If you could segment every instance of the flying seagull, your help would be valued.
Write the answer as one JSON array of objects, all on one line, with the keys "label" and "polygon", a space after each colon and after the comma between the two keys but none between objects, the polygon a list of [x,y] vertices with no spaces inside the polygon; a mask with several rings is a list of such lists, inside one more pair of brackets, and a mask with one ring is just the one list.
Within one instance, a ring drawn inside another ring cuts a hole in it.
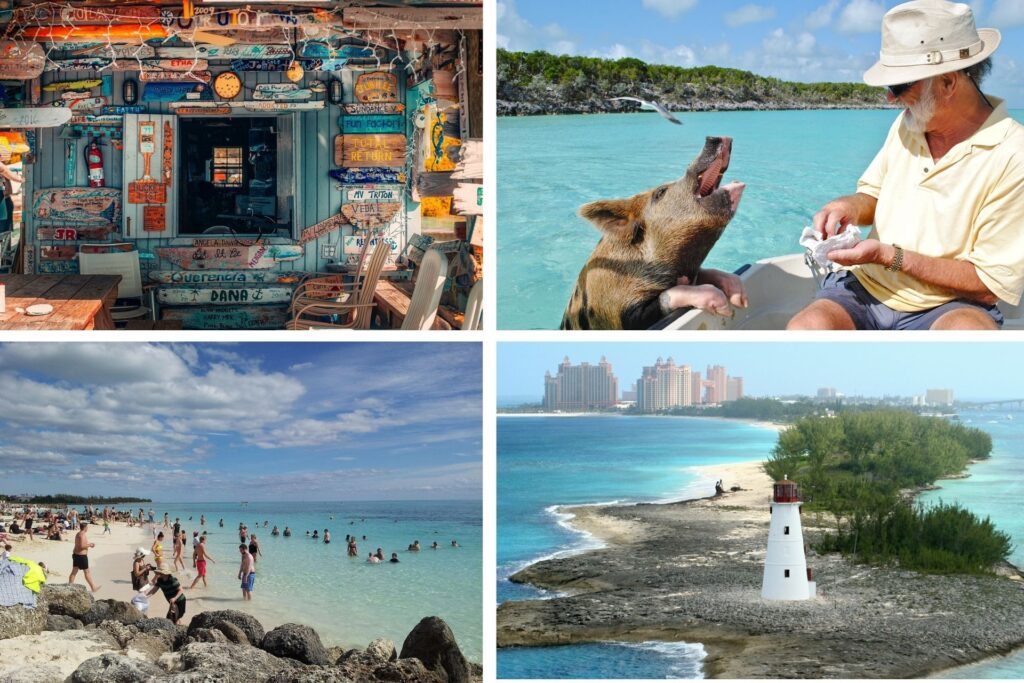
[{"label": "flying seagull", "polygon": [[663,117],[672,123],[682,125],[682,122],[677,118],[663,106],[655,102],[649,102],[633,97],[616,97],[611,99],[612,101],[619,100],[628,100],[640,103],[642,109],[655,110]]}]

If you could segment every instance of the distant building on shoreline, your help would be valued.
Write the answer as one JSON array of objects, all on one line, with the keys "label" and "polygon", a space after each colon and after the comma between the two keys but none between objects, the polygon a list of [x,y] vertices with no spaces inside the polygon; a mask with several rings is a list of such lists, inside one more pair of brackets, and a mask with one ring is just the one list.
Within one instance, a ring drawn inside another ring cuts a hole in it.
[{"label": "distant building on shoreline", "polygon": [[659,357],[654,365],[645,367],[636,385],[636,406],[639,411],[649,413],[697,405],[716,405],[724,402],[737,400],[743,397],[743,379],[739,377],[729,378],[725,366],[709,366],[706,370],[706,378],[702,380],[701,373],[693,371],[689,365],[676,365],[672,357],[665,360]]},{"label": "distant building on shoreline", "polygon": [[614,408],[618,400],[618,380],[613,373],[611,364],[603,356],[597,366],[586,363],[572,365],[567,355],[554,376],[549,372],[545,373],[543,406],[545,411],[560,411],[571,412]]},{"label": "distant building on shoreline", "polygon": [[927,389],[924,400],[925,406],[952,406],[954,402],[954,394],[952,389]]}]

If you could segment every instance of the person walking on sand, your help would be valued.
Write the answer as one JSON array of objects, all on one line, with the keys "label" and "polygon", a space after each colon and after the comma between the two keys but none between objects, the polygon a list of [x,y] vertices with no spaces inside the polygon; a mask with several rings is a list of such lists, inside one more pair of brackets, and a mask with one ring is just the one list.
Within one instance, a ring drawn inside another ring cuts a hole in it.
[{"label": "person walking on sand", "polygon": [[157,535],[151,547],[156,562],[158,566],[163,563],[163,546],[164,534],[161,530]]},{"label": "person walking on sand", "polygon": [[238,577],[241,581],[241,587],[243,594],[243,599],[248,601],[252,599],[252,595],[256,575],[255,572],[255,560],[247,547],[244,543],[239,545],[241,560]]},{"label": "person walking on sand", "polygon": [[104,519],[103,524],[103,532],[102,532],[104,535],[109,534],[111,534],[111,530],[109,522],[107,519]]},{"label": "person walking on sand", "polygon": [[169,513],[165,512],[164,515],[163,524],[163,528],[166,529],[170,528],[169,515]]},{"label": "person walking on sand", "polygon": [[193,567],[196,567],[197,557],[197,549],[201,541],[198,531],[193,531],[192,545],[193,549],[192,557],[193,563]]},{"label": "person walking on sand", "polygon": [[161,563],[155,571],[156,576],[153,588],[146,594],[151,597],[157,590],[161,590],[168,602],[169,607],[166,618],[176,625],[185,614],[186,608],[186,597],[180,583],[166,563]]},{"label": "person walking on sand", "polygon": [[173,567],[176,571],[180,562],[182,571],[186,568],[183,559],[183,544],[181,534],[175,534],[173,544]]},{"label": "person walking on sand", "polygon": [[202,536],[199,542],[195,549],[195,566],[197,570],[197,575],[193,582],[189,587],[190,590],[196,586],[201,578],[206,589],[208,587],[206,576],[207,561],[216,562],[208,553],[206,545],[206,537]]},{"label": "person walking on sand", "polygon": [[72,558],[73,569],[69,577],[68,584],[73,584],[77,575],[79,570],[83,571],[85,580],[94,594],[101,587],[94,584],[91,575],[87,554],[89,549],[95,547],[95,544],[88,541],[87,532],[88,523],[84,521],[80,523],[80,531],[76,533]]}]

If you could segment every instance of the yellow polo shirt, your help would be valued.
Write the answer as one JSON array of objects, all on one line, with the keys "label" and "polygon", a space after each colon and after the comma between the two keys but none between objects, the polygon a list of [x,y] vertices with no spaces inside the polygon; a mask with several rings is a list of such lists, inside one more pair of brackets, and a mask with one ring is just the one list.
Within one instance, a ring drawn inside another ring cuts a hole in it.
[{"label": "yellow polo shirt", "polygon": [[[1024,290],[1024,126],[1009,117],[1004,101],[989,97],[996,109],[974,135],[950,149],[940,161],[933,162],[924,134],[909,132],[903,125],[903,114],[893,124],[882,148],[858,182],[857,191],[877,198],[874,227],[870,236],[927,256],[968,261],[974,264],[981,280],[1000,299],[1016,306]],[[948,292],[924,283],[904,273],[891,273],[875,263],[850,268],[866,289],[881,302],[898,311],[912,312],[930,309],[955,299]]]}]

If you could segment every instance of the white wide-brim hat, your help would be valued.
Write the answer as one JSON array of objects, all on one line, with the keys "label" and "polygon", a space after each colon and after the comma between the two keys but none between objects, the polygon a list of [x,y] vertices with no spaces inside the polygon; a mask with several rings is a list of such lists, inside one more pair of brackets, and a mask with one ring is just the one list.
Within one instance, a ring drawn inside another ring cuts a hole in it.
[{"label": "white wide-brim hat", "polygon": [[1000,44],[1001,36],[999,30],[988,28],[977,30],[972,10],[968,5],[940,0],[913,0],[897,6],[888,11],[883,18],[880,59],[864,75],[864,82],[873,86],[887,86],[908,83],[960,70],[981,62],[993,54]]},{"label": "white wide-brim hat", "polygon": [[135,557],[143,557],[148,556],[149,552],[145,547],[139,546],[135,552]]}]

